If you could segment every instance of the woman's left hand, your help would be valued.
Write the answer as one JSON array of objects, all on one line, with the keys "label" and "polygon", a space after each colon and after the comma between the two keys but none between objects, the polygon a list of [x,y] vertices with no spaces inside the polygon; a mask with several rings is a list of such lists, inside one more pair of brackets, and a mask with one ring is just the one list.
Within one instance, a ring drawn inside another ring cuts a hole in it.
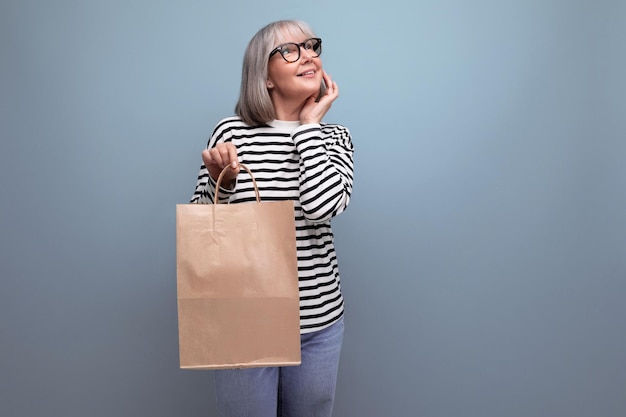
[{"label": "woman's left hand", "polygon": [[320,123],[332,104],[339,97],[339,90],[336,82],[331,79],[330,75],[323,71],[323,79],[326,85],[326,90],[324,95],[317,100],[318,95],[317,93],[308,98],[301,110],[300,115],[300,120],[302,124],[316,123]]}]

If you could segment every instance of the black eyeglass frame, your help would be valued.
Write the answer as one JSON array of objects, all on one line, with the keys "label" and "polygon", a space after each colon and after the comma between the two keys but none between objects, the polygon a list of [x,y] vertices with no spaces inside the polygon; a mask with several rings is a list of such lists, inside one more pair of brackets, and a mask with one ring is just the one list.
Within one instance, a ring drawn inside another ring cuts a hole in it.
[{"label": "black eyeglass frame", "polygon": [[[282,53],[280,55],[286,62],[291,63],[296,62],[300,59],[301,55],[301,48],[306,48],[306,44],[311,41],[316,41],[319,45],[319,52],[314,58],[320,56],[322,51],[322,39],[314,37],[307,39],[301,43],[289,42],[279,45],[270,52],[268,59],[277,53],[281,52],[284,47],[288,45],[296,45],[298,49],[298,55],[296,59],[291,61],[286,58]],[[310,50],[315,50],[315,48]]]}]

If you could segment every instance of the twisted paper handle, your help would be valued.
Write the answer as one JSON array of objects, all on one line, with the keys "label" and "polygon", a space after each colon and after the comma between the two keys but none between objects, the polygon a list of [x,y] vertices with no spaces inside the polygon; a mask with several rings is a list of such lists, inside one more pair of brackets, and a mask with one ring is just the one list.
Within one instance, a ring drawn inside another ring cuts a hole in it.
[{"label": "twisted paper handle", "polygon": [[[219,193],[220,185],[225,174],[228,169],[230,169],[230,166],[225,166],[221,172],[217,180],[216,186],[216,190],[214,198],[214,204],[218,204],[218,197]],[[248,173],[252,179],[253,184],[256,196],[257,203],[260,203],[260,196],[257,184],[255,179],[250,169],[245,165],[240,163],[239,166],[248,172]]]}]

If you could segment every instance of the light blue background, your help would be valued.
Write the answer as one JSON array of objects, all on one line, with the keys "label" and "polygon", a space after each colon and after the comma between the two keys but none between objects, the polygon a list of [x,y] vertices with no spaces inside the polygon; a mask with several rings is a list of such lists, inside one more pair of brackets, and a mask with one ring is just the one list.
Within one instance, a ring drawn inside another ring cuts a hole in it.
[{"label": "light blue background", "polygon": [[622,417],[626,415],[626,53],[626,1],[526,0],[338,2],[249,1],[2,0],[0,7],[0,178],[0,416],[214,416],[211,372],[178,370],[174,205],[188,200],[193,190],[202,147],[218,119],[231,114],[238,94],[241,58],[247,41],[261,26],[278,18],[306,19],[324,40],[324,65],[340,85],[341,95],[326,119],[350,127],[356,148],[356,181],[351,207],[334,222],[348,315],[335,415],[342,417]]}]

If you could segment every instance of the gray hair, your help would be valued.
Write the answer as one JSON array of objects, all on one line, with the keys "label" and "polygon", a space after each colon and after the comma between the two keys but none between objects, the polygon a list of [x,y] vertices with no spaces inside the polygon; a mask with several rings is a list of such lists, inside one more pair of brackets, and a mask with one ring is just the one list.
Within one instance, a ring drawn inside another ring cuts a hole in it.
[{"label": "gray hair", "polygon": [[290,41],[285,38],[285,34],[304,35],[308,37],[316,37],[308,23],[297,20],[281,20],[269,24],[259,30],[251,39],[246,49],[243,60],[240,95],[234,111],[247,125],[255,125],[264,124],[276,118],[276,113],[267,88],[269,54],[279,43]]}]

